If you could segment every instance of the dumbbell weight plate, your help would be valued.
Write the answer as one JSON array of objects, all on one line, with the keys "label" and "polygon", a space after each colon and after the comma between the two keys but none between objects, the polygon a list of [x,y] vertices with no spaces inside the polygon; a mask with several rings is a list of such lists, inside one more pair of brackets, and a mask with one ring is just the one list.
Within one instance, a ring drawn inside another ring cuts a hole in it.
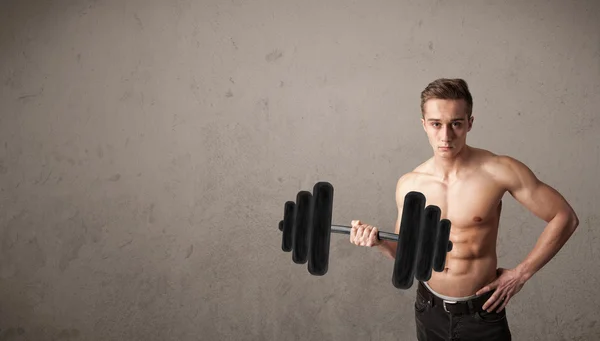
[{"label": "dumbbell weight plate", "polygon": [[292,251],[293,234],[294,214],[296,204],[292,201],[287,201],[284,206],[284,215],[282,232],[282,250],[286,252]]},{"label": "dumbbell weight plate", "polygon": [[439,220],[441,215],[441,210],[438,206],[428,205],[425,209],[422,219],[422,223],[420,228],[417,254],[415,267],[416,269],[415,278],[420,281],[427,281],[431,278],[433,258],[434,259]]},{"label": "dumbbell weight plate", "polygon": [[414,191],[406,194],[403,207],[398,241],[396,250],[396,254],[392,279],[393,284],[396,288],[403,289],[407,289],[411,287],[413,283],[413,278],[415,269],[414,267],[417,250],[420,226],[422,213],[423,213],[426,200],[424,194]]},{"label": "dumbbell weight plate", "polygon": [[333,203],[333,187],[330,183],[324,182],[317,182],[313,188],[313,195],[312,206],[313,217],[309,235],[309,243],[308,270],[310,274],[317,276],[321,276],[327,273],[328,269],[332,215]]},{"label": "dumbbell weight plate", "polygon": [[308,245],[309,228],[312,223],[313,212],[314,206],[312,206],[312,194],[307,191],[300,191],[297,195],[296,206],[294,211],[293,238],[292,244],[293,246],[292,258],[294,263],[299,264],[307,263]]},{"label": "dumbbell weight plate", "polygon": [[449,240],[451,224],[450,220],[446,219],[441,219],[438,225],[438,230],[436,239],[434,256],[433,265],[433,269],[438,272],[444,271],[447,252],[451,250],[453,245]]}]

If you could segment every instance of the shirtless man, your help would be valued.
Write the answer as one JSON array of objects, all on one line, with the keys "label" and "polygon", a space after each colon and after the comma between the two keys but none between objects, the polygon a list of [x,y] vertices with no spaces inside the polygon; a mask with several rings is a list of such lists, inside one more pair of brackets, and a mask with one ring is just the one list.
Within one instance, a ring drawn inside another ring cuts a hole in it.
[{"label": "shirtless man", "polygon": [[[433,271],[429,282],[419,282],[416,295],[415,312],[418,340],[512,340],[506,316],[506,306],[530,278],[555,256],[578,226],[578,216],[560,193],[537,178],[528,167],[516,159],[467,145],[466,138],[473,125],[472,98],[466,82],[461,79],[438,79],[427,86],[421,94],[422,124],[433,150],[433,157],[418,166],[411,172],[400,177],[396,189],[398,216],[395,226],[395,233],[399,233],[404,197],[410,190],[424,193],[428,204],[441,207],[442,217],[451,220],[451,238],[453,249],[447,253],[445,269],[441,272]],[[497,268],[496,246],[503,194],[510,193],[516,200],[547,224],[533,249],[522,262],[512,269]],[[350,242],[360,246],[375,247],[391,259],[395,258],[396,243],[377,239],[377,227],[353,220]]]}]

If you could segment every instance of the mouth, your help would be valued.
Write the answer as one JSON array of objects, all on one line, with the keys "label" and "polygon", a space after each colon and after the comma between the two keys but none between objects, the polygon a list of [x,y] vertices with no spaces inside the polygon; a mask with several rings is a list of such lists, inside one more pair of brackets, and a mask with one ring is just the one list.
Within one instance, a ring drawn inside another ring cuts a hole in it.
[{"label": "mouth", "polygon": [[454,147],[437,147],[441,150],[449,150],[453,148]]}]

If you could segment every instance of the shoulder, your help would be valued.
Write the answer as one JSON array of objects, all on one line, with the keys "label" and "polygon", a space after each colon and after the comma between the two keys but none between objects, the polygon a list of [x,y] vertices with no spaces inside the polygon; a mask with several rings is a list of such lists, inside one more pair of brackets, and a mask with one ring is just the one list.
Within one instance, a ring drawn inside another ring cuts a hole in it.
[{"label": "shoulder", "polygon": [[431,158],[417,166],[412,170],[402,175],[398,180],[397,184],[397,188],[403,188],[412,186],[416,184],[425,177],[430,174],[429,167],[430,169]]},{"label": "shoulder", "polygon": [[487,171],[493,174],[496,174],[500,172],[504,172],[519,168],[527,168],[527,166],[522,162],[514,157],[508,155],[498,154],[493,152],[489,150],[478,148],[470,147],[473,151],[473,158],[474,162],[480,166],[482,170]]},{"label": "shoulder", "polygon": [[507,155],[498,155],[490,153],[481,164],[483,169],[502,186],[509,190],[513,189],[521,185],[529,183],[535,183],[539,181],[531,169],[522,161],[514,157]]},{"label": "shoulder", "polygon": [[430,173],[428,169],[428,164],[431,160],[428,160],[414,168],[414,169],[402,175],[398,180],[396,186],[396,197],[400,200],[410,191],[420,187],[422,183],[426,180]]},{"label": "shoulder", "polygon": [[397,183],[396,188],[398,191],[408,187],[415,183],[419,174],[413,171],[412,171],[402,175],[398,180]]}]

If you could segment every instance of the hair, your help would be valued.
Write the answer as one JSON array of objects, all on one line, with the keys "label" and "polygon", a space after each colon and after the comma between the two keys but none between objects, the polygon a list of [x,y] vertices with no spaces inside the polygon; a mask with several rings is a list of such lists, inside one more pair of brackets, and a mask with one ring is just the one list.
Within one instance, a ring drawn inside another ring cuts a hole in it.
[{"label": "hair", "polygon": [[456,100],[464,100],[467,105],[467,117],[470,118],[472,114],[473,100],[466,81],[458,78],[454,79],[440,78],[428,84],[426,88],[421,93],[421,109],[422,117],[424,117],[424,106],[427,101],[431,99]]}]

